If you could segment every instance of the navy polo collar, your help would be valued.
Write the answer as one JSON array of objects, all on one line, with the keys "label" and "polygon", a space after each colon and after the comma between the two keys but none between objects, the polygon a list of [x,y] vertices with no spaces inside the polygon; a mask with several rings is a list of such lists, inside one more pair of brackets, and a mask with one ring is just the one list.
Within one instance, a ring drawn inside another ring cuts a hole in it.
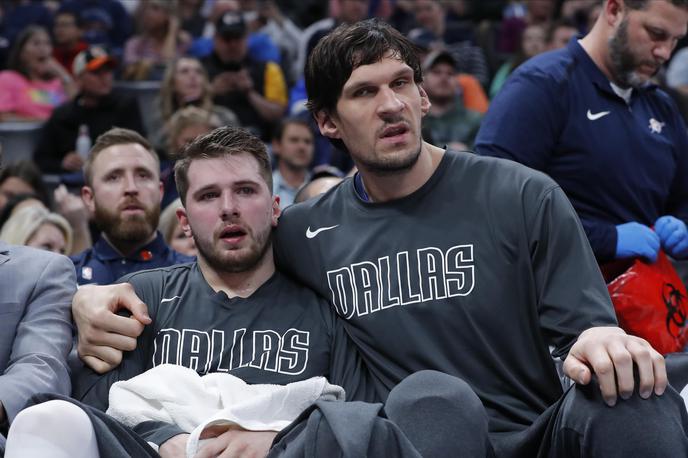
[{"label": "navy polo collar", "polygon": [[[578,41],[581,37],[573,37],[569,42],[567,46],[569,51],[580,64],[594,85],[600,90],[618,99],[623,100],[614,91],[611,86],[611,82],[598,66],[595,63]],[[648,81],[642,88],[633,90],[633,97],[639,91],[651,90],[658,87],[654,84]]]},{"label": "navy polo collar", "polygon": [[166,255],[169,249],[160,233],[156,231],[156,237],[146,245],[138,249],[133,253],[128,256],[124,257],[102,237],[94,244],[93,249],[94,256],[101,261],[111,261],[121,259],[125,259],[140,262],[146,262]]}]

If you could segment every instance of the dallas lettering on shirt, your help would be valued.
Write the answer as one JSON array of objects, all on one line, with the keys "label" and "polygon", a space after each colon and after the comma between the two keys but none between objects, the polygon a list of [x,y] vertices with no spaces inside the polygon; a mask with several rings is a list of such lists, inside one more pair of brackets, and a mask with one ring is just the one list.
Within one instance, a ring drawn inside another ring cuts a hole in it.
[{"label": "dallas lettering on shirt", "polygon": [[434,247],[418,248],[415,253],[407,251],[400,252],[393,256],[386,256],[378,258],[377,262],[365,261],[356,263],[326,272],[333,303],[338,314],[345,319],[360,317],[393,307],[470,294],[474,287],[473,244],[454,246],[446,250]]},{"label": "dallas lettering on shirt", "polygon": [[245,328],[236,329],[233,334],[231,346],[225,345],[225,331],[221,330],[202,331],[191,329],[180,329],[167,328],[159,331],[154,341],[153,367],[162,364],[176,364],[196,370],[201,375],[214,372],[228,372],[235,369],[247,367],[289,375],[299,375],[306,369],[308,362],[310,332],[291,328],[282,334],[273,330],[249,331]]}]

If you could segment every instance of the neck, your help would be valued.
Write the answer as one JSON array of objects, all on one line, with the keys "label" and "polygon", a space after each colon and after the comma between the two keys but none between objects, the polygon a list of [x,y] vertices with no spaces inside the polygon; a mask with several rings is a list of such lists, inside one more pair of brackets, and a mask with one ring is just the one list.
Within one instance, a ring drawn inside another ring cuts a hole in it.
[{"label": "neck", "polygon": [[81,106],[90,107],[94,107],[98,105],[100,101],[100,97],[82,93],[78,101],[78,102]]},{"label": "neck", "polygon": [[429,114],[436,116],[442,115],[454,107],[456,98],[454,97],[450,97],[446,98],[442,98],[436,99],[431,100],[431,105],[429,110]]},{"label": "neck", "polygon": [[240,297],[245,298],[250,296],[274,274],[275,269],[272,251],[272,246],[269,246],[265,254],[258,264],[251,269],[243,272],[224,272],[218,271],[209,265],[200,253],[198,257],[198,264],[205,279],[213,290],[217,292],[222,291],[230,297]]},{"label": "neck", "polygon": [[580,44],[595,64],[610,81],[614,81],[612,73],[610,70],[608,53],[606,51],[608,48],[607,44],[608,38],[600,27],[593,27],[589,34],[580,40]]},{"label": "neck", "polygon": [[288,164],[284,161],[280,161],[278,164],[278,169],[281,175],[284,180],[290,187],[295,188],[301,186],[304,182],[306,178],[307,173],[307,169],[299,167],[294,167]]},{"label": "neck", "polygon": [[385,202],[395,200],[410,195],[427,182],[435,171],[445,152],[445,150],[422,141],[420,154],[417,161],[410,169],[394,173],[376,173],[359,165],[359,169],[367,194],[373,202]]},{"label": "neck", "polygon": [[155,239],[158,234],[154,231],[147,240],[139,241],[133,241],[121,240],[110,237],[109,235],[103,232],[102,236],[118,253],[124,257],[128,257],[129,256]]}]

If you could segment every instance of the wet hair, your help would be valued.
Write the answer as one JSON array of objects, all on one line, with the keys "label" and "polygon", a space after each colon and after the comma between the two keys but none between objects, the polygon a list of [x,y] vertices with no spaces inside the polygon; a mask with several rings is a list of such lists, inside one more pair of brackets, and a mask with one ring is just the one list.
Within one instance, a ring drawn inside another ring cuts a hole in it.
[{"label": "wet hair", "polygon": [[186,196],[189,188],[188,171],[193,160],[217,158],[247,153],[255,158],[258,163],[260,173],[272,194],[272,168],[265,144],[257,137],[245,129],[228,126],[224,126],[197,138],[187,145],[181,153],[174,167],[177,189],[183,205],[186,205]]},{"label": "wet hair", "polygon": [[346,82],[357,67],[376,63],[389,54],[410,66],[414,74],[414,81],[419,85],[422,81],[422,72],[419,58],[420,48],[391,26],[377,19],[369,19],[353,24],[342,24],[320,40],[310,54],[305,69],[305,80],[308,97],[307,107],[314,114],[323,111],[333,115],[336,110],[336,105]]},{"label": "wet hair", "polygon": [[144,147],[153,157],[159,168],[159,158],[149,142],[141,135],[137,132],[129,129],[115,127],[100,135],[91,149],[84,165],[84,173],[85,181],[88,186],[92,186],[93,174],[93,163],[100,152],[112,146],[126,144],[138,144]]}]

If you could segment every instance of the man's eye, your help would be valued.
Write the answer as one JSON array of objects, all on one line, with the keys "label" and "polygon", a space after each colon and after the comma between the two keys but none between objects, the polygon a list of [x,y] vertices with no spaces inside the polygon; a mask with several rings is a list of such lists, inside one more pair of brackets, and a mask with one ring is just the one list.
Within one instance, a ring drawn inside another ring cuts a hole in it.
[{"label": "man's eye", "polygon": [[393,82],[392,86],[395,87],[402,87],[406,85],[407,84],[407,80],[403,79],[401,79]]},{"label": "man's eye", "polygon": [[373,91],[369,88],[361,88],[354,92],[354,97],[363,97],[371,94],[372,92]]},{"label": "man's eye", "polygon": [[205,193],[200,196],[200,200],[204,201],[205,200],[210,200],[217,197],[218,195],[218,193],[214,192],[208,192],[206,193]]},{"label": "man's eye", "polygon": [[254,194],[255,192],[255,190],[253,188],[249,187],[242,187],[238,189],[238,192],[241,194]]}]

